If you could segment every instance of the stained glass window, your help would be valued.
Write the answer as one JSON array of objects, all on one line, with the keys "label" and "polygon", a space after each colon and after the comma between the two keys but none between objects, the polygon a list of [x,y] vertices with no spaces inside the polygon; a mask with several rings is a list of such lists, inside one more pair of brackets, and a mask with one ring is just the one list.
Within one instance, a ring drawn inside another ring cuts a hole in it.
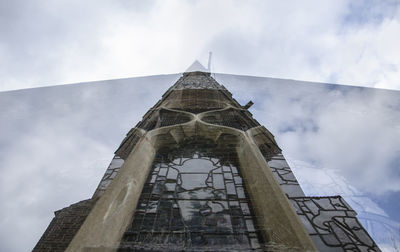
[{"label": "stained glass window", "polygon": [[197,138],[189,140],[177,147],[159,150],[153,163],[152,170],[143,189],[133,220],[132,224],[125,233],[121,245],[120,251],[130,251],[131,249],[168,250],[196,249],[223,250],[239,249],[250,250],[260,248],[261,241],[240,172],[235,149],[228,146],[219,147],[211,142],[204,139]]}]

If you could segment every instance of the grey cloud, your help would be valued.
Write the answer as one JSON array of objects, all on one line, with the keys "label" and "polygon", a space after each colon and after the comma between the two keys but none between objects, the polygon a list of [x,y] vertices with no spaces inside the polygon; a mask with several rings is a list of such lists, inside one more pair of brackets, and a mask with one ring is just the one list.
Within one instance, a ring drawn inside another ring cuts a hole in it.
[{"label": "grey cloud", "polygon": [[343,23],[344,26],[348,25],[349,23],[357,27],[365,25],[367,23],[371,23],[377,25],[383,22],[387,18],[392,18],[396,16],[396,10],[400,4],[398,1],[394,0],[376,1],[363,0],[361,1],[354,1],[349,3],[347,7],[347,11],[344,12]]}]

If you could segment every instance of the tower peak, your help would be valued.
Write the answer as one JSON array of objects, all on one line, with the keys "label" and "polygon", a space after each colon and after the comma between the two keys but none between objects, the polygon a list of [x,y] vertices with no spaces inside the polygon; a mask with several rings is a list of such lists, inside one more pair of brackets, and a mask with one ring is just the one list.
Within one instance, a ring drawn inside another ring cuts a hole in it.
[{"label": "tower peak", "polygon": [[187,72],[209,72],[209,70],[208,70],[197,60],[196,60],[184,71]]}]

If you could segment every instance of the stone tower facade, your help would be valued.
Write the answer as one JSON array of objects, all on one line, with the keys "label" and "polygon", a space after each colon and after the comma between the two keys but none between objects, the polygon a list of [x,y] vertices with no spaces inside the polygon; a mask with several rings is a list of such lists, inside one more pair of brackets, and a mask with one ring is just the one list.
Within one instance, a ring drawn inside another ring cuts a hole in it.
[{"label": "stone tower facade", "polygon": [[315,197],[305,196],[271,133],[254,119],[248,109],[251,103],[241,106],[226,88],[215,81],[207,71],[190,70],[181,77],[143,117],[142,121],[130,130],[115,153],[114,157],[92,198],[57,211],[54,218],[33,251],[233,251],[380,251],[375,243],[357,220],[355,211],[339,196]]}]

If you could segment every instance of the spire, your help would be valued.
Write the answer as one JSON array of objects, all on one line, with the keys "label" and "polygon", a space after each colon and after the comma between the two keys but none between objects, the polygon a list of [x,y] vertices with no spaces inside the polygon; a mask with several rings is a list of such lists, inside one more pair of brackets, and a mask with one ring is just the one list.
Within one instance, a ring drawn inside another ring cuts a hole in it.
[{"label": "spire", "polygon": [[197,60],[195,60],[189,68],[187,68],[185,72],[209,72],[209,70],[208,70]]},{"label": "spire", "polygon": [[208,70],[211,74],[211,65],[212,53],[210,50],[209,54],[208,63]]}]

